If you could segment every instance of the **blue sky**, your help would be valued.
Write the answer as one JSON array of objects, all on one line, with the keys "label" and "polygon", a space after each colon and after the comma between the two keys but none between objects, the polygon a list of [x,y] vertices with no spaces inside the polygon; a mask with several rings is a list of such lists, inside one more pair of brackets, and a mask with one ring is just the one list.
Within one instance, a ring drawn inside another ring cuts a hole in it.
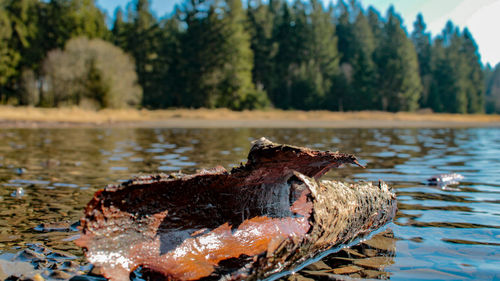
[{"label": "blue sky", "polygon": [[[397,12],[401,14],[408,31],[411,31],[413,23],[418,13],[421,12],[427,25],[433,36],[441,32],[447,20],[451,19],[455,24],[462,28],[468,27],[477,42],[483,63],[489,63],[493,66],[500,62],[500,0],[360,0],[364,7],[373,6],[384,15],[390,5],[393,4]],[[181,2],[181,0],[152,0],[152,9],[156,16],[161,17],[171,12],[175,4]],[[120,6],[124,9],[130,0],[97,0],[98,5],[105,10],[112,16],[115,9]],[[332,0],[323,0],[326,4]]]}]

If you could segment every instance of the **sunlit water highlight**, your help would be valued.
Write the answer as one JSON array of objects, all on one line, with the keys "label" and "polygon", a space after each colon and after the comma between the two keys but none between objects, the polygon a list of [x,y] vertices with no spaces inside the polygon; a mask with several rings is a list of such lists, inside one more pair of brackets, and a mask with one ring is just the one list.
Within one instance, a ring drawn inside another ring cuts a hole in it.
[{"label": "sunlit water highlight", "polygon": [[[228,169],[244,161],[252,139],[265,136],[274,141],[326,150],[336,150],[356,154],[367,168],[347,167],[330,172],[324,177],[350,181],[376,181],[382,179],[397,189],[399,211],[395,220],[386,231],[361,245],[327,257],[287,278],[293,280],[303,277],[319,280],[341,275],[357,278],[373,278],[399,280],[500,280],[500,128],[483,129],[244,129],[18,129],[0,130],[0,255],[17,252],[29,243],[39,243],[60,251],[65,251],[82,258],[82,252],[71,241],[76,232],[66,231],[41,232],[37,226],[43,223],[76,222],[82,214],[82,209],[96,190],[109,183],[114,183],[142,174],[182,170],[187,173],[221,164]],[[444,189],[425,185],[426,179],[433,175],[453,172],[461,174],[466,177],[459,185]]]}]

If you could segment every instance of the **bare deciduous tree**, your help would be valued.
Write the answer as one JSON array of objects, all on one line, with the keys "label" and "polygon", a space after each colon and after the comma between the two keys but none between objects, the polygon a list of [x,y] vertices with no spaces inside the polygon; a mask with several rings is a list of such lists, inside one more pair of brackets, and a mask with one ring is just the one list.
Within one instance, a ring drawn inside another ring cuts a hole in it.
[{"label": "bare deciduous tree", "polygon": [[84,37],[78,37],[70,40],[66,45],[64,51],[56,50],[50,51],[43,64],[44,82],[42,104],[46,106],[77,105],[100,108],[122,108],[132,106],[137,106],[141,103],[142,90],[138,84],[133,60],[119,48],[101,39],[88,39]]}]

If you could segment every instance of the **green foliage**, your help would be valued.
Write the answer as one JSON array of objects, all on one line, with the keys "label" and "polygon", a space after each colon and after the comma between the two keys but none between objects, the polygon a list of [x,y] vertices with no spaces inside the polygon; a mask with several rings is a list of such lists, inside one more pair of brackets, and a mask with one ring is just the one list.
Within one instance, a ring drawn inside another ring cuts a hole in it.
[{"label": "green foliage", "polygon": [[466,28],[463,33],[450,22],[448,22],[441,35],[435,40],[432,51],[432,81],[431,90],[429,98],[429,104],[434,111],[441,112],[466,113],[478,113],[484,111],[484,79],[481,65],[479,61],[479,55],[474,40]]},{"label": "green foliage", "polygon": [[274,42],[273,37],[274,26],[277,24],[279,7],[276,7],[280,1],[274,1],[269,5],[264,4],[261,0],[257,0],[255,1],[249,1],[247,10],[248,18],[248,28],[251,38],[251,48],[254,55],[252,75],[253,81],[257,88],[266,91],[273,89],[274,85],[273,83],[277,80],[274,73],[275,67],[273,60],[276,54],[278,46],[276,42]]},{"label": "green foliage", "polygon": [[[187,28],[186,32],[180,35],[181,59],[179,63],[183,71],[180,76],[183,85],[182,89],[189,94],[181,97],[181,104],[196,107],[226,107],[238,110],[249,107],[248,102],[254,99],[255,89],[252,79],[253,55],[250,45],[250,35],[245,27],[247,19],[240,0],[220,1],[193,1],[183,7],[183,15]],[[207,9],[202,8],[206,5]]]},{"label": "green foliage", "polygon": [[470,32],[465,28],[462,34],[461,53],[465,61],[465,65],[467,66],[467,72],[465,82],[467,97],[467,113],[480,113],[484,112],[484,102],[485,96],[484,79],[482,67],[480,63],[480,58],[477,46]]},{"label": "green foliage", "polygon": [[414,44],[418,59],[419,68],[419,72],[422,82],[423,88],[422,95],[419,102],[420,107],[429,107],[428,98],[431,84],[432,80],[431,67],[431,35],[426,30],[426,25],[423,18],[422,14],[418,14],[415,22],[414,23],[414,29],[411,35],[411,38]]},{"label": "green foliage", "polygon": [[413,45],[401,25],[401,20],[392,7],[388,10],[388,18],[383,31],[383,41],[378,56],[378,64],[380,71],[380,77],[379,95],[378,100],[380,108],[379,109],[391,111],[415,111],[418,107],[418,101],[420,97],[422,89],[420,77],[418,71],[418,65],[417,56]]},{"label": "green foliage", "polygon": [[495,113],[500,114],[500,64],[497,64],[493,70],[489,69],[490,72],[487,78],[486,83],[486,109],[487,113]]},{"label": "green foliage", "polygon": [[276,77],[271,92],[271,99],[275,106],[282,108],[307,109],[315,109],[326,108],[332,91],[333,81],[338,72],[339,55],[337,49],[337,39],[335,35],[335,26],[331,24],[330,17],[319,1],[314,0],[306,4],[296,0],[291,10],[285,1],[278,15],[277,26],[274,32],[273,39],[279,47],[274,60]]},{"label": "green foliage", "polygon": [[351,89],[352,93],[346,101],[346,109],[358,110],[367,109],[374,109],[376,101],[378,73],[373,58],[376,44],[373,32],[365,15],[361,12],[359,12],[352,26],[352,53],[353,57],[351,62],[353,69],[353,77],[351,85]]},{"label": "green foliage", "polygon": [[63,51],[57,49],[50,52],[44,62],[43,71],[44,90],[41,96],[41,105],[48,106],[79,105],[95,108],[122,108],[130,106],[139,106],[141,99],[141,89],[137,84],[137,78],[132,60],[120,49],[100,39],[88,39],[84,37],[79,37],[69,41]]},{"label": "green foliage", "polygon": [[[372,6],[365,11],[357,0],[339,1],[325,9],[321,0],[248,0],[246,10],[242,6],[242,0],[183,0],[172,14],[159,19],[151,11],[151,0],[131,0],[126,11],[116,10],[112,27],[109,31],[103,13],[92,0],[0,0],[0,103],[53,106],[76,104],[97,107],[119,107],[140,105],[149,108],[188,107],[225,107],[237,110],[273,107],[288,109],[370,110],[411,111],[426,107],[438,112],[477,113],[486,111],[497,111],[496,71],[481,66],[477,45],[469,31],[456,28],[450,21],[442,33],[433,40],[427,30],[422,15],[418,15],[410,38],[393,8],[383,18]],[[93,38],[108,40],[131,56],[133,61],[121,51]],[[136,80],[145,93],[141,97]],[[117,79],[112,72],[122,75],[123,79]]]},{"label": "green foliage", "polygon": [[[0,63],[0,87],[5,85],[13,75],[15,75],[16,71],[15,67],[20,59],[20,54],[10,47],[8,43],[12,37],[12,30],[10,21],[7,13],[3,5],[3,2],[0,2]],[[0,88],[0,97],[4,100],[3,92]]]},{"label": "green foliage", "polygon": [[144,90],[144,94],[142,102],[144,106],[155,108],[155,104],[161,97],[160,89],[156,81],[156,75],[159,74],[158,69],[159,51],[162,37],[161,30],[157,21],[151,13],[149,0],[134,0],[132,3],[127,15],[128,23],[120,23],[120,18],[116,19],[114,28],[117,36],[116,41],[123,49],[131,54],[135,60],[136,69],[140,84]]},{"label": "green foliage", "polygon": [[105,15],[95,4],[95,0],[51,0],[42,6],[42,16],[40,19],[41,32],[40,36],[44,36],[40,39],[44,50],[48,51],[57,48],[62,48],[68,40],[74,37],[83,36],[90,38],[107,38],[109,33],[105,21]]}]

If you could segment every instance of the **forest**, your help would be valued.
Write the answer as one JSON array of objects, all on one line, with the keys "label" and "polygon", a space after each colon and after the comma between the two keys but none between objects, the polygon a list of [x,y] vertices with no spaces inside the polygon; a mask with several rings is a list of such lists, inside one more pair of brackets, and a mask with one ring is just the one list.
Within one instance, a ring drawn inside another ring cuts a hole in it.
[{"label": "forest", "polygon": [[439,35],[431,35],[421,14],[414,20],[412,32],[408,33],[403,21],[392,6],[383,15],[373,7],[363,8],[360,2],[352,0],[347,3],[341,0],[327,6],[321,0],[247,0],[183,0],[169,15],[158,16],[152,13],[149,0],[132,0],[125,10],[117,9],[111,18],[92,0],[0,0],[0,104],[48,107],[75,106],[94,109],[131,107],[152,109],[169,108],[228,108],[235,110],[274,108],[284,109],[344,111],[375,110],[394,112],[424,110],[454,113],[500,113],[500,66],[483,65],[473,36],[467,28],[461,29],[449,21]]}]

